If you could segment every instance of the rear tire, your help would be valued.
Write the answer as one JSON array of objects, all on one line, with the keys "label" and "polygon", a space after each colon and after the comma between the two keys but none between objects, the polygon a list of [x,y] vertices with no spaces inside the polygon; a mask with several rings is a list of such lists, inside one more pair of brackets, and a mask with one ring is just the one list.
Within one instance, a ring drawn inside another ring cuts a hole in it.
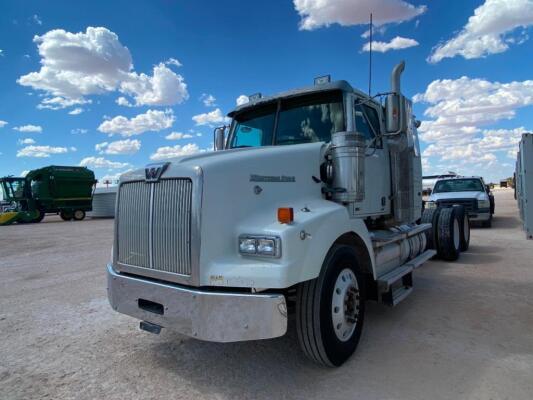
[{"label": "rear tire", "polygon": [[345,245],[334,245],[328,253],[318,278],[299,284],[297,290],[296,313],[296,322],[299,343],[303,351],[310,359],[319,364],[332,367],[341,366],[354,352],[359,342],[363,327],[365,307],[365,278],[359,269],[356,253],[352,247]]},{"label": "rear tire", "polygon": [[470,234],[470,223],[468,215],[464,207],[460,205],[454,206],[459,223],[460,233],[460,251],[463,252],[469,249]]},{"label": "rear tire", "polygon": [[427,249],[436,249],[437,243],[437,231],[438,219],[441,208],[434,208],[432,209],[424,209],[421,219],[421,223],[432,223],[432,229],[425,232],[426,237],[427,241]]},{"label": "rear tire", "polygon": [[74,220],[79,221],[83,220],[84,219],[86,215],[85,211],[81,210],[75,210],[73,214],[73,216]]},{"label": "rear tire", "polygon": [[30,222],[35,223],[39,223],[44,219],[45,215],[45,214],[44,210],[38,210],[39,215]]},{"label": "rear tire", "polygon": [[68,221],[72,220],[73,216],[72,212],[63,210],[61,211],[60,212],[60,216],[64,221]]},{"label": "rear tire", "polygon": [[449,208],[443,208],[439,214],[438,225],[438,240],[437,253],[440,258],[447,261],[454,261],[458,259],[460,252],[460,231],[459,222],[456,213],[455,207],[451,207]]}]

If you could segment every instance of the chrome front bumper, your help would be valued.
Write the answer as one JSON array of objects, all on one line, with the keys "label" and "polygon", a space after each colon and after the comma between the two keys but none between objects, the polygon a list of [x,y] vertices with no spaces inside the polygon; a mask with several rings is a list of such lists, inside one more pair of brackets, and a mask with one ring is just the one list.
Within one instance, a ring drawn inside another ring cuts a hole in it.
[{"label": "chrome front bumper", "polygon": [[119,312],[178,332],[182,334],[202,340],[217,342],[230,342],[273,338],[285,335],[287,328],[287,313],[285,297],[281,294],[263,294],[220,292],[213,292],[183,287],[174,284],[160,283],[118,273],[109,264],[107,268],[108,288],[108,299],[113,309]]},{"label": "chrome front bumper", "polygon": [[470,221],[476,222],[477,221],[485,221],[489,220],[491,216],[490,211],[491,210],[486,210],[488,211],[477,211],[470,213],[469,212],[469,217]]}]

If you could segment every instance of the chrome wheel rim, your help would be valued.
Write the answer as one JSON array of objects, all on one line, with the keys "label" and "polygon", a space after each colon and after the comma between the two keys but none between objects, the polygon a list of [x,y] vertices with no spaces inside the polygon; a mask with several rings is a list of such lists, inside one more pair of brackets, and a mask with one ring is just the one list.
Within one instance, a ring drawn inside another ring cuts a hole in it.
[{"label": "chrome wheel rim", "polygon": [[74,213],[75,220],[76,219],[81,219],[83,216],[83,211],[77,210]]},{"label": "chrome wheel rim", "polygon": [[457,218],[454,219],[453,228],[454,237],[453,239],[455,248],[457,249],[459,248],[460,240],[460,235],[459,224]]},{"label": "chrome wheel rim", "polygon": [[360,295],[357,280],[353,271],[348,268],[344,268],[339,274],[336,280],[333,291],[331,312],[334,331],[338,339],[343,342],[347,341],[352,337],[358,322],[360,303]]}]

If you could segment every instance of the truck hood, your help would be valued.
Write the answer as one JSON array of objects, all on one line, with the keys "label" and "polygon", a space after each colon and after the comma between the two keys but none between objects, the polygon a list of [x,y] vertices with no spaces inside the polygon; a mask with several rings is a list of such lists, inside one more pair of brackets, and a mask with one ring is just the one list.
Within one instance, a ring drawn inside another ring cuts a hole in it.
[{"label": "truck hood", "polygon": [[[285,146],[269,146],[232,149],[216,152],[210,151],[164,160],[170,162],[169,166],[160,178],[179,177],[181,171],[197,168],[201,168],[204,174],[211,173],[215,171],[228,179],[232,174],[243,175],[256,175],[267,174],[283,176],[289,174],[290,170],[302,171],[302,167],[309,172],[309,168],[313,169],[313,174],[318,177],[320,160],[324,143],[314,143]],[[123,174],[120,178],[120,182],[145,179],[145,168],[140,168]],[[238,170],[232,170],[234,166],[239,166]]]},{"label": "truck hood", "polygon": [[465,191],[463,192],[454,192],[432,193],[428,201],[434,201],[452,199],[468,199],[485,200],[489,199],[488,195],[484,192]]}]

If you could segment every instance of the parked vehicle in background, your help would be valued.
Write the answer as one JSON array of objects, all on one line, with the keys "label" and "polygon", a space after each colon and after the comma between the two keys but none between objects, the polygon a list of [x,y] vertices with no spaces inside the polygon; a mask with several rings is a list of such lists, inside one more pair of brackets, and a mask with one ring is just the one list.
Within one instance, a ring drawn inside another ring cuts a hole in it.
[{"label": "parked vehicle in background", "polygon": [[423,196],[428,196],[430,195],[432,191],[434,186],[438,179],[446,178],[451,177],[455,177],[458,175],[454,172],[450,171],[448,173],[439,175],[427,175],[422,177],[422,184]]},{"label": "parked vehicle in background", "polygon": [[468,214],[469,220],[473,222],[479,222],[485,227],[490,227],[495,208],[494,196],[481,177],[468,177],[456,176],[458,177],[440,179],[436,182],[433,191],[425,205],[426,208],[430,209],[440,207],[450,207],[455,205],[459,205],[463,206]]},{"label": "parked vehicle in background", "polygon": [[24,223],[31,222],[41,222],[46,213],[55,213],[60,215],[63,220],[84,220],[87,211],[92,210],[92,198],[94,186],[96,182],[94,172],[85,167],[67,166],[49,166],[31,171],[24,177],[9,177],[0,178],[0,187],[3,192],[4,201],[11,203],[11,209],[0,214],[0,225],[6,225],[16,222]]}]

